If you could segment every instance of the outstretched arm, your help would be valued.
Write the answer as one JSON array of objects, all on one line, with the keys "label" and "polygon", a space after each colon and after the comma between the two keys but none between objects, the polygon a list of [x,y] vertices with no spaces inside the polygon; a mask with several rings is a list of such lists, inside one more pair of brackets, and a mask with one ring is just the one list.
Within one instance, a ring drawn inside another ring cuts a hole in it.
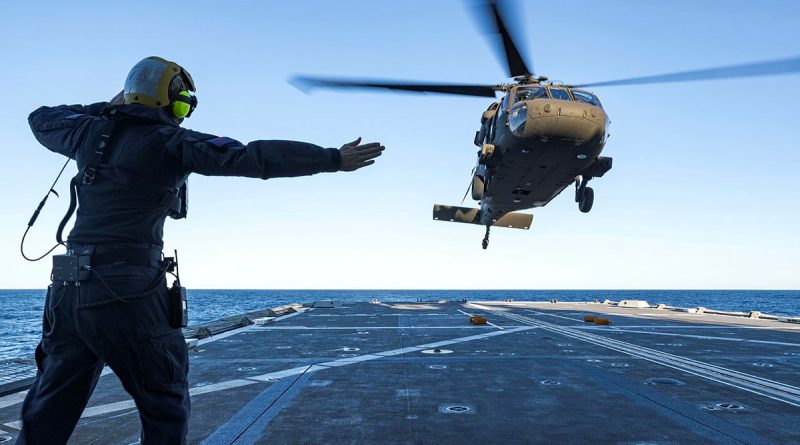
[{"label": "outstretched arm", "polygon": [[379,156],[384,148],[378,143],[359,145],[360,139],[344,145],[341,150],[333,148],[325,148],[312,144],[302,142],[275,140],[266,140],[254,141],[244,145],[233,139],[200,133],[178,128],[163,128],[162,133],[166,138],[166,144],[186,171],[212,176],[242,176],[266,179],[270,178],[309,175],[322,172],[353,171],[373,163],[375,157]]}]

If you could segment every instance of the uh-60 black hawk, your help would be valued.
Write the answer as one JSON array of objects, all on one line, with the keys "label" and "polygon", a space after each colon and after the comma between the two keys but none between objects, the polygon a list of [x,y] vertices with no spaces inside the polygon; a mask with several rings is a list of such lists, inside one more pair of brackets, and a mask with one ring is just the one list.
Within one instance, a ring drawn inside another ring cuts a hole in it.
[{"label": "uh-60 black hawk", "polygon": [[594,190],[587,184],[594,178],[601,177],[612,168],[612,158],[600,155],[608,138],[609,119],[596,95],[583,88],[717,79],[787,73],[800,71],[800,58],[796,58],[575,85],[550,82],[545,76],[536,76],[519,51],[506,24],[508,14],[498,6],[499,1],[491,1],[478,9],[481,19],[489,25],[492,37],[503,44],[495,46],[507,63],[507,72],[512,82],[495,85],[416,83],[392,81],[369,81],[302,76],[294,78],[293,83],[303,90],[319,87],[336,88],[378,88],[411,92],[426,92],[496,98],[496,92],[502,93],[504,98],[491,104],[481,117],[481,125],[474,138],[474,144],[480,148],[470,187],[472,199],[479,201],[479,209],[434,204],[433,219],[483,225],[487,229],[481,246],[488,248],[489,232],[492,226],[528,229],[534,216],[516,211],[544,206],[571,185],[575,186],[574,198],[581,212],[590,212],[594,199]]}]

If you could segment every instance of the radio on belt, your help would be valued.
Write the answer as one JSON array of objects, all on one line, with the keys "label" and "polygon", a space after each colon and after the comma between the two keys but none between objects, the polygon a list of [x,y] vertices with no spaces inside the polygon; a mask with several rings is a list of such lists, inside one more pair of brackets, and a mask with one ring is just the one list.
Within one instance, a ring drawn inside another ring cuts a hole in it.
[{"label": "radio on belt", "polygon": [[79,282],[88,280],[91,275],[90,263],[91,255],[78,255],[62,254],[53,256],[52,281],[71,282]]},{"label": "radio on belt", "polygon": [[165,258],[170,264],[167,272],[174,272],[175,279],[169,291],[169,300],[168,300],[170,324],[172,328],[182,328],[188,326],[188,308],[187,291],[185,287],[181,286],[180,281],[177,250],[176,249],[174,258]]}]

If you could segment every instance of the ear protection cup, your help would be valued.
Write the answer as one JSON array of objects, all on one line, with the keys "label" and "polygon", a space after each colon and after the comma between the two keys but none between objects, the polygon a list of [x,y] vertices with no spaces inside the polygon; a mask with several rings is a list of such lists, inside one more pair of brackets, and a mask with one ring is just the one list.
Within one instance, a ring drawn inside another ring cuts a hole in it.
[{"label": "ear protection cup", "polygon": [[181,119],[190,117],[197,104],[197,98],[189,93],[189,91],[184,90],[179,92],[176,96],[172,98],[171,108],[172,115],[176,118]]}]

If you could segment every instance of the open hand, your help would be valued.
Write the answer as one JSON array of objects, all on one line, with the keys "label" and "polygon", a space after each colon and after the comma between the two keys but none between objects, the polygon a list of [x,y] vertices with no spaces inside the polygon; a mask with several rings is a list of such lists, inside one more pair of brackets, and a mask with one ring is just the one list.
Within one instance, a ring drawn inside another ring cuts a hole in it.
[{"label": "open hand", "polygon": [[360,145],[361,139],[360,137],[354,141],[343,145],[340,149],[340,156],[341,160],[340,171],[354,171],[363,167],[373,164],[376,157],[380,156],[385,148],[378,142],[369,143]]}]

